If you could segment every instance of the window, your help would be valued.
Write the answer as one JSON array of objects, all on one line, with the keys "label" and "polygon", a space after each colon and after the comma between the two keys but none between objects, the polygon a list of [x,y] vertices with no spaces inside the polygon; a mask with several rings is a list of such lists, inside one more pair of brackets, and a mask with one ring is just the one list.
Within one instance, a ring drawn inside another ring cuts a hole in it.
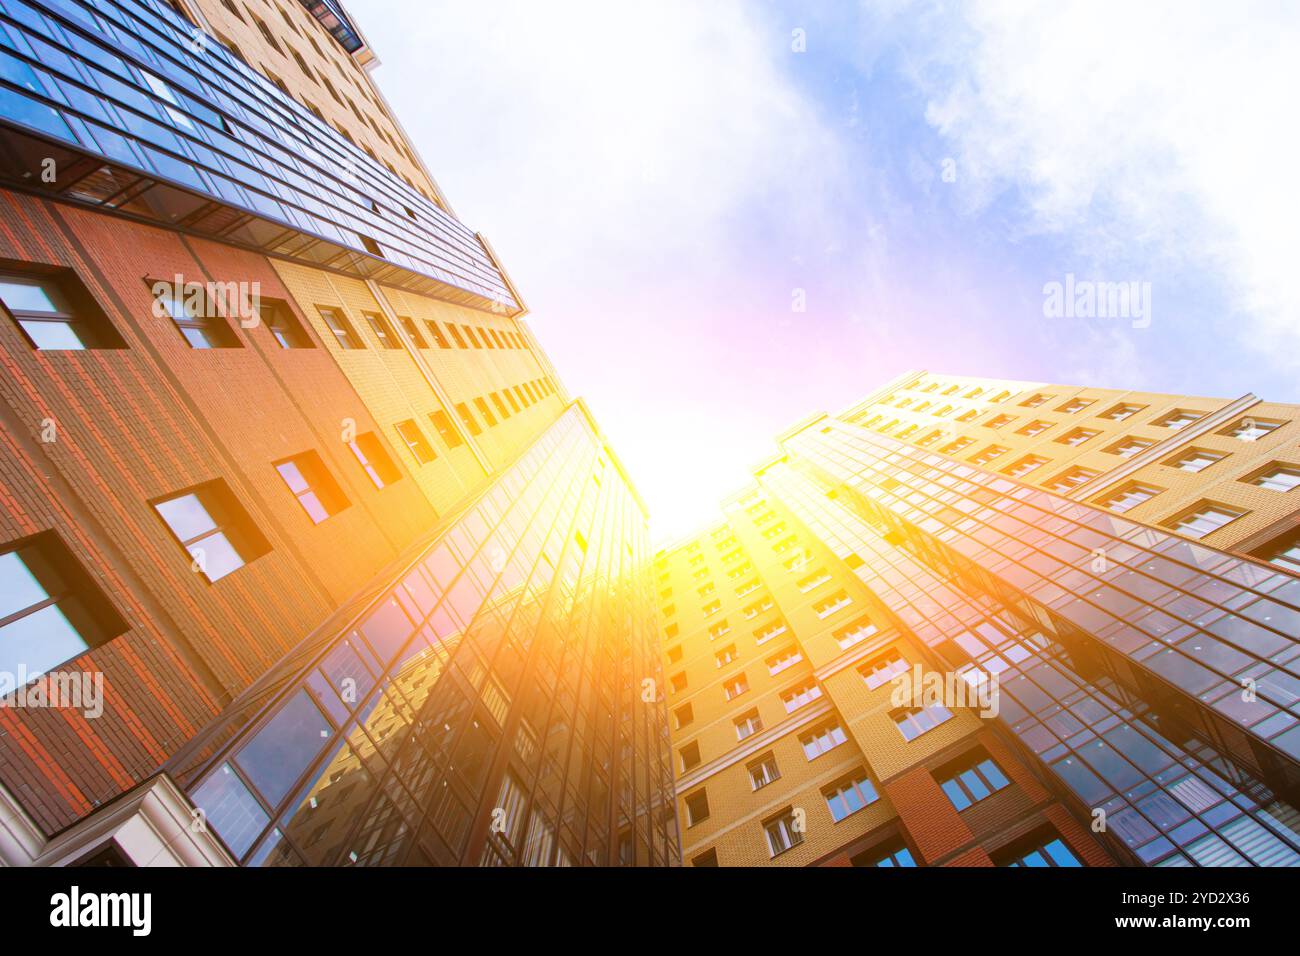
[{"label": "window", "polygon": [[127,347],[93,299],[71,270],[62,269],[45,272],[0,272],[0,303],[33,348],[42,350],[118,349]]},{"label": "window", "polygon": [[494,391],[490,395],[491,400],[496,409],[501,420],[505,420],[509,418],[511,414],[502,399],[499,393]]},{"label": "window", "polygon": [[197,283],[180,287],[168,282],[157,282],[145,279],[155,295],[155,314],[169,317],[192,349],[239,348],[243,345],[218,311],[216,304],[202,285]]},{"label": "window", "polygon": [[668,648],[666,656],[669,664],[681,662],[683,651],[681,645],[675,645],[675,646]]},{"label": "window", "polygon": [[825,568],[821,568],[797,582],[797,586],[801,593],[805,593],[809,592],[824,583],[831,580],[832,576]]},{"label": "window", "polygon": [[1075,467],[1066,470],[1047,483],[1045,487],[1059,493],[1065,493],[1085,483],[1098,474],[1096,470],[1080,467]]},{"label": "window", "polygon": [[810,761],[846,742],[847,738],[844,731],[837,723],[832,722],[822,725],[801,737],[800,741],[806,757]]},{"label": "window", "polygon": [[1300,530],[1293,530],[1269,542],[1262,547],[1252,552],[1255,556],[1266,562],[1300,575]]},{"label": "window", "polygon": [[984,748],[978,747],[934,771],[935,778],[956,809],[961,811],[1009,785],[1009,781]]},{"label": "window", "polygon": [[850,815],[878,800],[878,795],[865,770],[861,769],[853,775],[822,791],[833,820],[838,823]]},{"label": "window", "polygon": [[472,436],[476,436],[481,434],[482,430],[471,414],[469,408],[463,403],[457,403],[454,408],[461,420]]},{"label": "window", "polygon": [[1224,453],[1214,452],[1201,449],[1190,449],[1164,462],[1167,466],[1194,473],[1201,471],[1228,456]]},{"label": "window", "polygon": [[890,715],[905,740],[911,741],[937,726],[945,722],[953,716],[949,710],[941,705],[936,704],[923,708],[901,708],[894,711]]},{"label": "window", "polygon": [[737,740],[741,741],[763,730],[763,724],[757,709],[752,709],[733,721],[736,732]]},{"label": "window", "polygon": [[1079,867],[1083,864],[1068,848],[1055,830],[1046,827],[990,855],[995,865],[1003,867]]},{"label": "window", "polygon": [[1152,440],[1134,437],[1127,437],[1104,449],[1109,453],[1126,458],[1134,455],[1153,444]]},{"label": "window", "polygon": [[779,619],[757,629],[754,633],[755,643],[761,645],[772,639],[785,633],[788,629],[786,624],[783,620]]},{"label": "window", "polygon": [[482,349],[483,346],[475,335],[473,329],[467,325],[462,325],[461,328],[465,336],[475,349]]},{"label": "window", "polygon": [[917,867],[914,859],[909,849],[899,836],[889,841],[855,856],[851,858],[850,863],[856,867]]},{"label": "window", "polygon": [[1030,408],[1039,406],[1043,404],[1048,400],[1049,396],[1040,393],[1032,396],[1028,399],[1021,403],[1021,406]]},{"label": "window", "polygon": [[282,349],[314,348],[315,344],[299,321],[289,304],[284,300],[261,297],[259,303],[260,318]]},{"label": "window", "polygon": [[1173,430],[1179,430],[1200,419],[1202,415],[1194,411],[1177,409],[1156,420],[1153,424]]},{"label": "window", "polygon": [[741,673],[723,684],[724,697],[729,701],[741,696],[749,690],[749,686],[745,674]]},{"label": "window", "polygon": [[752,790],[757,791],[780,778],[780,773],[773,754],[769,752],[747,764],[746,768],[749,775]]},{"label": "window", "polygon": [[692,867],[717,867],[719,866],[716,848],[710,848],[710,849],[692,858]]},{"label": "window", "polygon": [[1287,492],[1300,485],[1300,468],[1275,462],[1246,479],[1248,483],[1274,491]]},{"label": "window", "polygon": [[878,630],[865,615],[850,624],[836,631],[832,635],[842,649],[846,650],[874,635]]},{"label": "window", "polygon": [[961,437],[940,448],[940,452],[944,454],[952,455],[973,444],[975,439],[968,437]]},{"label": "window", "polygon": [[821,686],[811,679],[782,692],[781,697],[787,713],[792,713],[822,696]]},{"label": "window", "polygon": [[1285,423],[1281,421],[1261,419],[1247,417],[1239,420],[1220,433],[1244,441],[1254,441],[1278,428]]},{"label": "window", "polygon": [[1206,502],[1201,502],[1191,511],[1165,525],[1191,538],[1202,538],[1244,515],[1246,511]]},{"label": "window", "polygon": [[819,618],[823,619],[828,617],[852,603],[851,599],[843,589],[826,598],[813,604],[813,609]]},{"label": "window", "polygon": [[693,722],[693,708],[691,704],[687,703],[677,708],[673,711],[677,729],[681,729],[689,725]]},{"label": "window", "polygon": [[397,423],[395,427],[399,436],[419,465],[423,465],[436,460],[436,453],[414,420],[406,420]]},{"label": "window", "polygon": [[373,312],[362,312],[362,314],[384,349],[393,350],[400,350],[402,347],[391,327],[383,315]]},{"label": "window", "polygon": [[1077,428],[1056,439],[1056,442],[1071,446],[1076,446],[1080,445],[1099,434],[1100,431],[1082,428]]},{"label": "window", "polygon": [[473,399],[475,407],[479,412],[483,419],[490,428],[496,426],[497,421],[487,403],[482,397],[477,397]]},{"label": "window", "polygon": [[1037,468],[1046,463],[1049,459],[1041,456],[1031,454],[1022,458],[1007,468],[1003,469],[1003,473],[1016,478],[1022,477]]},{"label": "window", "polygon": [[710,602],[702,607],[702,614],[707,618],[721,610],[721,601],[715,600]]},{"label": "window", "polygon": [[348,445],[356,458],[377,488],[381,489],[397,481],[401,476],[395,464],[373,432],[358,434]]},{"label": "window", "polygon": [[737,658],[737,652],[735,644],[728,646],[715,654],[716,666],[720,668],[734,662]]},{"label": "window", "polygon": [[998,429],[1008,424],[1014,420],[1012,417],[1004,414],[1000,414],[989,421],[985,423],[985,427],[993,429]]},{"label": "window", "polygon": [[779,652],[766,660],[766,665],[773,676],[794,665],[802,660],[802,656],[798,649],[792,646]]},{"label": "window", "polygon": [[127,624],[55,531],[48,531],[0,546],[0,670],[14,676],[24,671],[30,680],[127,631]]},{"label": "window", "polygon": [[671,676],[670,683],[673,693],[679,693],[685,690],[687,686],[687,678],[685,672],[680,672]]},{"label": "window", "polygon": [[681,762],[682,772],[688,772],[700,764],[701,760],[699,749],[698,742],[691,742],[680,749],[679,754]]},{"label": "window", "polygon": [[1070,400],[1058,407],[1059,412],[1070,414],[1076,413],[1094,404],[1093,400],[1088,400],[1076,398]]},{"label": "window", "polygon": [[1121,403],[1100,414],[1101,418],[1114,421],[1120,421],[1128,419],[1137,413],[1143,410],[1146,406],[1125,403]]},{"label": "window", "polygon": [[970,457],[970,461],[979,466],[983,466],[987,464],[995,458],[1005,453],[1008,449],[1005,447],[994,444],[988,446],[976,454]]},{"label": "window", "polygon": [[1050,428],[1053,423],[1041,420],[1036,420],[1031,422],[1017,431],[1018,434],[1032,437],[1042,433]]},{"label": "window", "polygon": [[771,856],[774,857],[802,843],[804,839],[803,833],[795,828],[795,822],[792,810],[786,810],[777,818],[764,823],[764,827]]},{"label": "window", "polygon": [[441,349],[450,349],[452,346],[438,325],[435,320],[425,320],[425,324],[435,344]]},{"label": "window", "polygon": [[456,344],[458,348],[465,349],[468,347],[457,326],[453,323],[447,323],[447,328]]},{"label": "window", "polygon": [[1161,493],[1165,489],[1133,482],[1098,500],[1096,503],[1118,513],[1126,512]]},{"label": "window", "polygon": [[909,664],[896,649],[890,649],[859,667],[859,671],[869,689],[876,689],[908,670]]},{"label": "window", "polygon": [[706,791],[700,790],[688,796],[684,800],[688,827],[693,827],[709,817],[709,808]]},{"label": "window", "polygon": [[313,522],[318,524],[348,507],[349,503],[341,488],[325,466],[319,455],[313,451],[308,451],[273,464],[277,471]]},{"label": "window", "polygon": [[443,410],[438,410],[429,415],[437,432],[446,446],[451,449],[460,446],[463,442],[450,419]]},{"label": "window", "polygon": [[341,348],[348,350],[353,350],[366,348],[351,325],[339,309],[317,306],[319,313]]},{"label": "window", "polygon": [[714,640],[726,635],[731,629],[725,619],[709,628],[710,639]]},{"label": "window", "polygon": [[406,316],[398,316],[399,323],[414,346],[420,349],[425,349],[428,347],[426,341],[420,333],[413,319]]},{"label": "window", "polygon": [[251,519],[223,481],[216,479],[172,496],[150,502],[178,542],[193,557],[193,567],[211,582],[217,581],[270,550],[270,545],[255,527]]}]

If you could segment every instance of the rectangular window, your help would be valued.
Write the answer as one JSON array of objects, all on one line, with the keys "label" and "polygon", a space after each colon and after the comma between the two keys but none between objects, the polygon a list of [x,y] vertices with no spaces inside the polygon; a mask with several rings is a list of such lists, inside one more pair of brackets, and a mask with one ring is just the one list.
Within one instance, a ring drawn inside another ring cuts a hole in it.
[{"label": "rectangular window", "polygon": [[1247,479],[1248,483],[1274,491],[1287,492],[1300,485],[1300,468],[1274,462],[1261,471],[1257,472]]},{"label": "rectangular window", "polygon": [[720,668],[734,662],[737,658],[737,650],[734,644],[726,647],[715,653],[716,666]]},{"label": "rectangular window", "polygon": [[961,437],[940,448],[940,452],[944,454],[952,455],[973,444],[976,440],[969,437]]},{"label": "rectangular window", "polygon": [[481,428],[473,417],[469,409],[465,403],[457,403],[454,408],[461,420],[472,436],[480,435],[483,432]]},{"label": "rectangular window", "polygon": [[693,722],[693,708],[691,704],[687,703],[677,708],[673,711],[677,729],[682,729]]},{"label": "rectangular window", "polygon": [[738,742],[763,730],[763,724],[757,709],[753,709],[733,721]]},{"label": "rectangular window", "polygon": [[1051,422],[1040,420],[1035,420],[1018,430],[1017,434],[1033,437],[1047,430],[1052,426]]},{"label": "rectangular window", "polygon": [[859,667],[859,672],[868,688],[873,690],[878,688],[908,670],[909,664],[896,649],[890,649]]},{"label": "rectangular window", "polygon": [[439,436],[448,448],[454,448],[463,444],[461,437],[454,427],[452,422],[445,412],[440,410],[431,413],[430,417]]},{"label": "rectangular window", "polygon": [[490,398],[498,413],[501,420],[505,420],[510,417],[510,413],[507,407],[503,401],[499,393],[494,391],[490,394]]},{"label": "rectangular window", "polygon": [[863,809],[878,799],[878,795],[864,769],[822,791],[832,817],[835,822],[839,822],[859,810]]},{"label": "rectangular window", "polygon": [[319,455],[313,451],[308,451],[273,464],[277,471],[313,522],[318,524],[348,507],[349,503],[341,488],[325,466]]},{"label": "rectangular window", "polygon": [[396,423],[395,428],[400,438],[419,465],[423,465],[436,460],[436,453],[414,420],[407,420]]},{"label": "rectangular window", "polygon": [[770,674],[774,676],[786,669],[802,661],[802,656],[798,649],[792,646],[777,653],[765,662]]},{"label": "rectangular window", "polygon": [[483,346],[475,335],[473,329],[467,325],[462,325],[461,328],[465,336],[475,349],[482,349]]},{"label": "rectangular window", "polygon": [[709,632],[711,641],[726,635],[731,629],[726,620],[724,620],[710,627]]},{"label": "rectangular window", "polygon": [[970,461],[979,466],[987,465],[989,462],[1005,453],[1008,449],[1005,447],[994,444],[988,446],[976,454],[970,457]]},{"label": "rectangular window", "polygon": [[71,269],[60,269],[40,272],[0,272],[0,304],[33,348],[42,350],[119,349],[127,346]]},{"label": "rectangular window", "polygon": [[1048,400],[1049,396],[1040,393],[1032,396],[1028,399],[1021,403],[1021,407],[1037,407],[1043,404]]},{"label": "rectangular window", "polygon": [[998,429],[1010,423],[1014,420],[1012,417],[1004,414],[999,414],[992,419],[985,423],[985,427],[992,429]]},{"label": "rectangular window", "polygon": [[1080,860],[1065,844],[1055,830],[1046,827],[990,855],[993,863],[1001,867],[1082,867]]},{"label": "rectangular window", "polygon": [[890,715],[905,740],[911,741],[948,720],[953,716],[949,710],[941,705],[936,704],[928,707],[920,708],[914,707],[895,710]]},{"label": "rectangular window", "polygon": [[1202,538],[1244,515],[1246,511],[1201,501],[1195,509],[1165,525],[1192,538]]},{"label": "rectangular window", "polygon": [[845,732],[837,723],[832,722],[822,725],[801,737],[800,741],[807,759],[811,761],[834,748],[846,742],[847,738]]},{"label": "rectangular window", "polygon": [[814,680],[809,680],[785,691],[780,695],[787,713],[792,713],[822,696],[820,685]]},{"label": "rectangular window", "polygon": [[155,293],[155,313],[169,317],[192,349],[239,348],[243,345],[219,312],[215,302],[207,293],[206,288],[197,283],[189,287],[146,279],[145,281]]},{"label": "rectangular window", "polygon": [[780,778],[780,773],[774,755],[770,752],[747,764],[746,768],[749,775],[752,790],[757,791]]},{"label": "rectangular window", "polygon": [[1177,409],[1157,419],[1153,424],[1173,430],[1180,430],[1200,419],[1203,414],[1188,410]]},{"label": "rectangular window", "polygon": [[1008,786],[1010,782],[984,748],[978,747],[937,769],[934,777],[957,811],[961,811]]},{"label": "rectangular window", "polygon": [[1131,417],[1146,407],[1144,406],[1126,403],[1120,403],[1100,415],[1101,418],[1114,421],[1121,421]]},{"label": "rectangular window", "polygon": [[891,840],[851,858],[850,863],[855,867],[902,867],[907,868],[916,867],[915,861],[909,849],[900,837],[896,837]]},{"label": "rectangular window", "polygon": [[0,546],[0,669],[13,676],[24,670],[30,680],[126,632],[127,624],[55,531],[48,531]]},{"label": "rectangular window", "polygon": [[1107,452],[1127,459],[1155,443],[1148,439],[1129,437],[1123,439],[1107,448]]},{"label": "rectangular window", "polygon": [[1300,574],[1300,531],[1294,530],[1278,538],[1273,540],[1261,548],[1251,552],[1257,557],[1267,562],[1296,574]]},{"label": "rectangular window", "polygon": [[400,479],[401,475],[396,465],[373,432],[358,434],[354,440],[348,443],[350,449],[377,488],[381,489]]},{"label": "rectangular window", "polygon": [[521,411],[521,407],[518,401],[512,392],[508,388],[504,388],[502,393],[510,405],[514,413],[518,413]]},{"label": "rectangular window", "polygon": [[1261,419],[1248,416],[1235,422],[1219,433],[1245,441],[1253,442],[1282,426],[1285,422],[1274,420]]},{"label": "rectangular window", "polygon": [[787,810],[779,817],[764,824],[764,828],[771,856],[774,857],[802,843],[804,839],[804,835],[802,831],[796,828],[793,811]]},{"label": "rectangular window", "polygon": [[481,397],[477,397],[473,399],[475,407],[479,412],[483,419],[490,428],[496,426],[497,421],[485,400]]},{"label": "rectangular window", "polygon": [[693,741],[680,749],[679,754],[682,772],[688,772],[700,764],[701,760],[698,742]]},{"label": "rectangular window", "polygon": [[317,306],[318,311],[329,330],[341,348],[348,350],[356,350],[366,348],[351,324],[339,309]]},{"label": "rectangular window", "polygon": [[878,629],[865,615],[850,624],[834,632],[832,636],[844,651],[858,644],[877,633]]},{"label": "rectangular window", "polygon": [[362,315],[374,333],[382,348],[390,350],[400,350],[402,347],[386,318],[379,313],[362,311]]},{"label": "rectangular window", "polygon": [[261,297],[259,303],[259,313],[262,322],[282,349],[291,349],[314,348],[315,344],[287,301],[283,300]]},{"label": "rectangular window", "polygon": [[1116,491],[1098,500],[1096,503],[1118,513],[1124,513],[1153,498],[1165,489],[1133,482],[1127,484]]},{"label": "rectangular window", "polygon": [[416,348],[425,349],[428,347],[426,342],[420,333],[413,319],[406,316],[398,316],[398,320],[406,334]]},{"label": "rectangular window", "polygon": [[724,683],[723,688],[726,700],[731,701],[747,692],[749,688],[746,675],[742,673]]},{"label": "rectangular window", "polygon": [[1016,462],[1012,465],[1002,470],[1004,474],[1017,478],[1022,477],[1037,468],[1046,463],[1048,459],[1044,457],[1036,455],[1027,455]]},{"label": "rectangular window", "polygon": [[450,349],[452,346],[438,324],[433,320],[425,320],[425,324],[433,341],[441,349]]},{"label": "rectangular window", "polygon": [[813,609],[819,618],[825,619],[851,604],[852,600],[843,589],[812,605]]},{"label": "rectangular window", "polygon": [[1066,470],[1047,483],[1044,487],[1059,493],[1065,493],[1085,483],[1098,474],[1096,470],[1080,467],[1075,467]]},{"label": "rectangular window", "polygon": [[462,349],[469,348],[461,334],[460,330],[456,324],[448,322],[447,328],[456,344],[456,346]]},{"label": "rectangular window", "polygon": [[1095,402],[1088,400],[1076,398],[1070,400],[1058,407],[1059,412],[1070,414],[1076,413],[1090,406]]},{"label": "rectangular window", "polygon": [[1056,442],[1071,446],[1078,446],[1086,442],[1100,433],[1099,431],[1085,428],[1075,428],[1064,435],[1056,439]]},{"label": "rectangular window", "polygon": [[700,790],[684,798],[688,828],[694,826],[709,818],[709,807],[706,790]]},{"label": "rectangular window", "polygon": [[1224,453],[1214,452],[1202,449],[1190,449],[1164,462],[1167,466],[1193,473],[1199,472],[1228,456]]},{"label": "rectangular window", "polygon": [[[831,575],[824,567],[798,581],[796,585],[801,593],[805,593],[810,592],[822,584],[832,579]],[[757,586],[757,580],[753,583]]]},{"label": "rectangular window", "polygon": [[271,546],[255,527],[250,517],[222,480],[216,479],[169,497],[150,502],[178,542],[192,556],[194,569],[204,575],[209,582],[215,582],[269,551]]}]

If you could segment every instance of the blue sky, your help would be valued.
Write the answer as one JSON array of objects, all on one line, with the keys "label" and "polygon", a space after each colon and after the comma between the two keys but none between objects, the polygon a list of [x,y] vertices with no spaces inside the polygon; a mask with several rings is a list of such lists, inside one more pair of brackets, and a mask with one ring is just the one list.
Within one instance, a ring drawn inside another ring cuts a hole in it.
[{"label": "blue sky", "polygon": [[[1293,95],[1300,86],[1300,9],[1281,4],[1012,3],[667,1],[656,5],[508,0],[369,0],[352,8],[383,62],[375,77],[462,219],[491,238],[532,310],[530,320],[572,392],[586,397],[649,503],[660,536],[686,533],[772,449],[771,435],[814,410],[836,410],[907,369],[1230,396],[1252,391],[1267,399],[1296,401],[1300,305],[1292,279],[1300,208],[1292,167],[1300,149]],[[1069,274],[1084,279],[1151,283],[1151,323],[1044,317],[1044,286]]]}]

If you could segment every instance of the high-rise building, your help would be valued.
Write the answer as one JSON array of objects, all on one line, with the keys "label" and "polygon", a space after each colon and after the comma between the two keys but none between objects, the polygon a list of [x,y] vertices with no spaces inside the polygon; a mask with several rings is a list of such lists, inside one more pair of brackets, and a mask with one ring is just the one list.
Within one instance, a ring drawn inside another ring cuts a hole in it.
[{"label": "high-rise building", "polygon": [[679,860],[664,706],[651,692],[660,670],[644,508],[583,404],[571,400],[524,320],[525,305],[486,241],[458,220],[372,81],[373,52],[335,0],[34,0],[0,3],[0,595],[0,858],[9,863],[480,864],[667,864]]},{"label": "high-rise building", "polygon": [[1300,407],[1266,403],[1249,394],[1234,401],[910,372],[839,415],[810,417],[779,437],[780,453],[755,469],[753,483],[724,502],[721,521],[655,555],[684,863],[696,865],[1300,865],[1300,507],[1290,493],[1300,482]]}]

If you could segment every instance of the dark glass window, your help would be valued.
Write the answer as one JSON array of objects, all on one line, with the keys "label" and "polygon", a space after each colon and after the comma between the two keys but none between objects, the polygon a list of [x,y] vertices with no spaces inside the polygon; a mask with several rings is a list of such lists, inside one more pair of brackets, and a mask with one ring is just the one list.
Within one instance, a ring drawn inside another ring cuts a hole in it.
[{"label": "dark glass window", "polygon": [[856,867],[916,867],[917,865],[909,849],[899,836],[891,840],[870,849],[851,858],[850,863]]},{"label": "dark glass window", "polygon": [[428,329],[431,336],[439,348],[444,349],[450,349],[452,346],[436,322],[432,320],[426,320],[425,324]]},{"label": "dark glass window", "polygon": [[422,465],[434,461],[437,456],[427,439],[414,420],[406,420],[396,424],[396,430],[418,464]]},{"label": "dark glass window", "polygon": [[431,419],[437,432],[448,448],[456,448],[464,443],[446,413],[440,410],[430,414]]},{"label": "dark glass window", "polygon": [[482,430],[471,414],[469,408],[463,403],[457,403],[455,407],[459,416],[471,435],[477,436],[481,434]]},{"label": "dark glass window", "polygon": [[480,397],[473,399],[475,407],[489,427],[495,426],[497,422],[485,400]]},{"label": "dark glass window", "polygon": [[313,451],[308,451],[278,462],[274,466],[313,522],[318,524],[348,507],[349,503],[341,488],[325,466],[319,455]]},{"label": "dark glass window", "polygon": [[262,297],[259,304],[260,314],[262,320],[281,348],[288,349],[315,348],[315,344],[287,302],[283,300]]},{"label": "dark glass window", "polygon": [[257,791],[272,805],[277,805],[287,796],[296,781],[325,746],[331,731],[329,723],[305,690],[299,690],[285,702],[270,720],[235,755],[234,762]]},{"label": "dark glass window", "polygon": [[1007,867],[1079,867],[1083,864],[1066,845],[1057,833],[1049,827],[1036,831],[1032,834],[990,855],[995,865]]},{"label": "dark glass window", "polygon": [[363,316],[375,334],[383,348],[391,350],[398,350],[402,347],[391,327],[383,315],[373,312],[362,312]]},{"label": "dark glass window", "polygon": [[373,432],[367,432],[358,435],[348,446],[376,487],[381,489],[400,479],[401,474],[396,465]]},{"label": "dark glass window", "polygon": [[190,347],[196,349],[239,348],[243,345],[219,311],[218,304],[202,283],[188,283],[180,287],[168,282],[157,282],[146,279],[155,296],[155,313],[170,318]]},{"label": "dark glass window", "polygon": [[322,318],[340,346],[344,349],[352,350],[365,348],[365,346],[350,323],[340,310],[335,308],[317,306],[318,310]]},{"label": "dark glass window", "polygon": [[961,811],[1009,785],[1009,781],[997,765],[983,748],[976,748],[968,753],[936,770],[935,778],[956,809]]},{"label": "dark glass window", "polygon": [[177,540],[193,559],[194,567],[211,582],[215,582],[270,550],[270,545],[253,524],[250,517],[223,481],[217,479],[169,497],[153,501],[152,505]]},{"label": "dark glass window", "polygon": [[405,316],[399,316],[398,319],[407,335],[411,341],[417,348],[424,349],[428,347],[426,342],[420,333],[413,319]]}]

